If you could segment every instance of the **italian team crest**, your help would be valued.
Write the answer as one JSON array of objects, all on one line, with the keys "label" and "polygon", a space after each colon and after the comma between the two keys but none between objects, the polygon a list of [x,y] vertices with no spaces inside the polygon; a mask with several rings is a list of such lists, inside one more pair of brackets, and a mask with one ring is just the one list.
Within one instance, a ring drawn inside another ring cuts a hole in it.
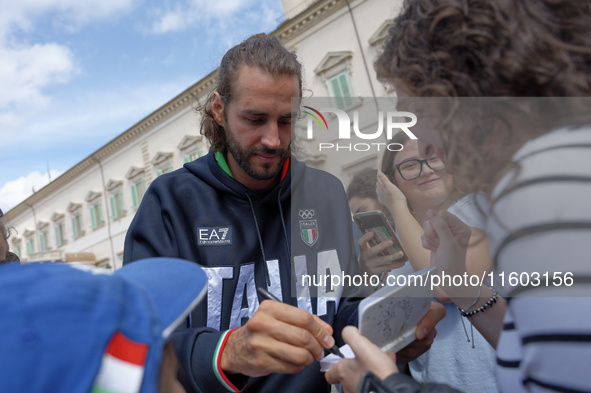
[{"label": "italian team crest", "polygon": [[314,245],[318,239],[318,235],[317,220],[313,219],[315,215],[315,211],[312,209],[305,210],[299,210],[299,214],[300,220],[299,222],[300,226],[300,231],[301,237],[304,242],[310,246]]}]

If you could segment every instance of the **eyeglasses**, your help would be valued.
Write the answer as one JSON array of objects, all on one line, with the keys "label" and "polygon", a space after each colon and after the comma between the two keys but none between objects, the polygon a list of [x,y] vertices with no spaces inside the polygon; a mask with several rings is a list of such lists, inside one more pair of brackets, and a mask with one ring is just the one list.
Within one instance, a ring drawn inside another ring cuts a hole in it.
[{"label": "eyeglasses", "polygon": [[395,166],[398,171],[404,180],[412,180],[418,178],[422,172],[423,164],[425,164],[434,171],[440,171],[445,169],[445,164],[438,156],[434,156],[427,159],[408,159],[396,165]]}]

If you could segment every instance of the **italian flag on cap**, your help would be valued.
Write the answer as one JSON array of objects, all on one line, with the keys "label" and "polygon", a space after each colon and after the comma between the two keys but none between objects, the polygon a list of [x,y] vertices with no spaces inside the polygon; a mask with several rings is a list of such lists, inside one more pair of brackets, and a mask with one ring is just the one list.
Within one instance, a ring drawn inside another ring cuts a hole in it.
[{"label": "italian flag on cap", "polygon": [[140,392],[143,378],[145,364],[148,348],[147,344],[138,343],[131,340],[119,332],[116,332],[111,339],[103,356],[101,365],[98,373],[91,393],[136,393]]}]

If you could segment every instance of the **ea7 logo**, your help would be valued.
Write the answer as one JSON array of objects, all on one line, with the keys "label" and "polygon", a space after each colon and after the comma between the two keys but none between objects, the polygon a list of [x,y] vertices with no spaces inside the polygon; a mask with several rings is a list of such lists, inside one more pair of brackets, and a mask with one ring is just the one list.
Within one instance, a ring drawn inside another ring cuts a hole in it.
[{"label": "ea7 logo", "polygon": [[198,245],[203,246],[213,246],[228,245],[232,244],[232,227],[199,227],[198,230]]}]

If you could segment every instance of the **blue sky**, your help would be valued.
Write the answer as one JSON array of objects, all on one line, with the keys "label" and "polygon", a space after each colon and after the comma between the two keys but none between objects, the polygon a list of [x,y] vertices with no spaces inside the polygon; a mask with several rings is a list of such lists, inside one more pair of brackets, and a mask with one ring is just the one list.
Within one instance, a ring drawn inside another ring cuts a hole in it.
[{"label": "blue sky", "polygon": [[53,178],[64,172],[216,68],[222,56],[228,48],[254,33],[273,31],[284,18],[280,0],[164,0],[103,0],[96,2],[73,0],[0,0],[0,131],[0,208],[7,211],[30,195],[33,187],[38,190],[48,182],[48,167]]}]

